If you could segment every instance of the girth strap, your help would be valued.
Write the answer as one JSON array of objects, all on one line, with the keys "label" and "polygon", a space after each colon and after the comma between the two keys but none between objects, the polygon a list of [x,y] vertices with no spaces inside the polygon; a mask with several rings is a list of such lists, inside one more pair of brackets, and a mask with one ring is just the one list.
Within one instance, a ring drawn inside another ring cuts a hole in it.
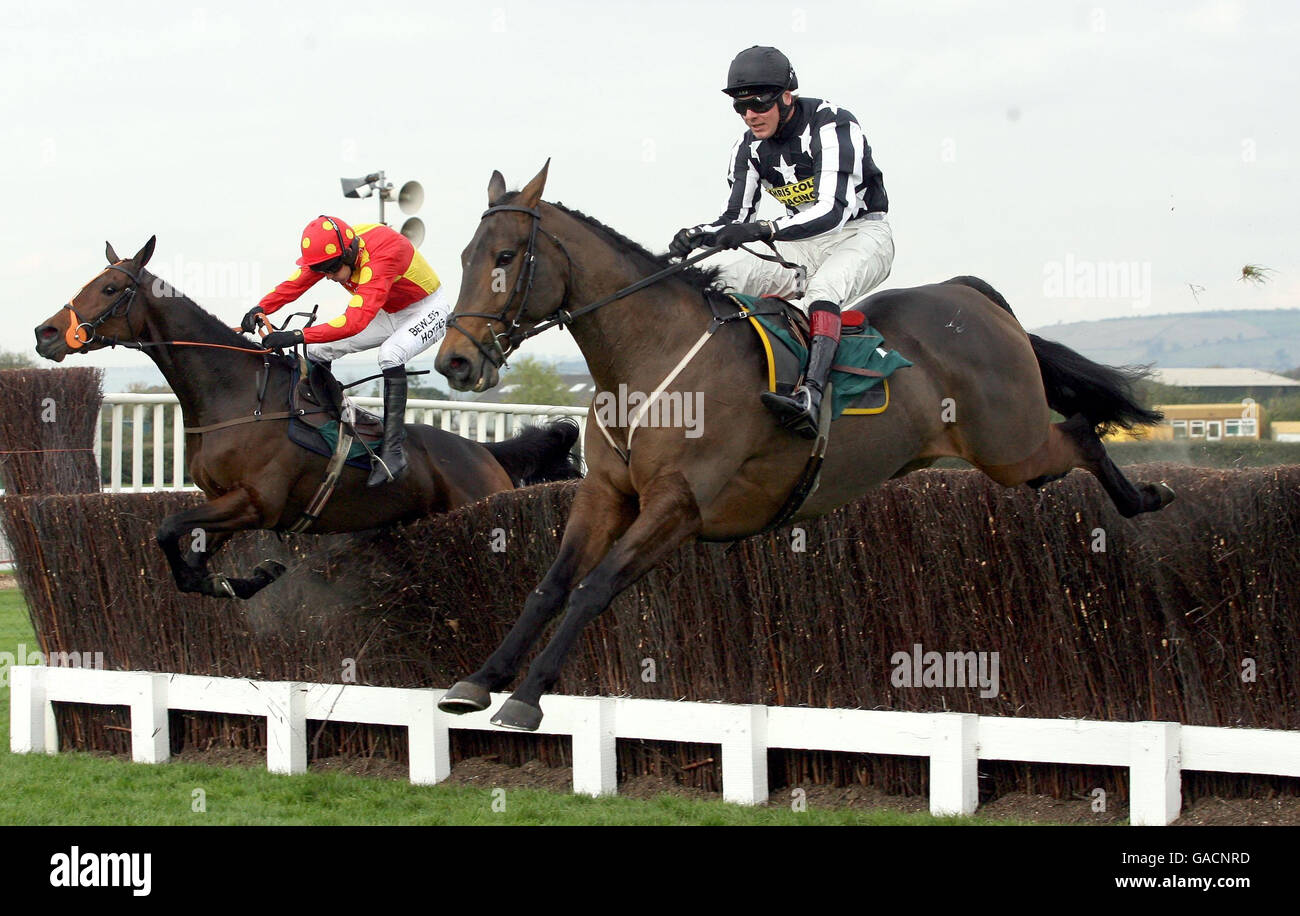
[{"label": "girth strap", "polygon": [[310,410],[297,409],[297,410],[268,413],[256,413],[252,415],[198,427],[184,427],[184,433],[189,434],[201,434],[236,425],[267,420],[280,420],[303,416],[309,414],[324,413],[324,409]]}]

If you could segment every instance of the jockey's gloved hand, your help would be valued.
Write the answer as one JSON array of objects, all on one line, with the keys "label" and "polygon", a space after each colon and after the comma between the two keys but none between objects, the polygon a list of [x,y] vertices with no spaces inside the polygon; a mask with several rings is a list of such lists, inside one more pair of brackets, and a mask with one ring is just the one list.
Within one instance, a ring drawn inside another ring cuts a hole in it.
[{"label": "jockey's gloved hand", "polygon": [[252,307],[242,320],[241,325],[242,330],[246,332],[251,333],[255,331],[260,323],[258,317],[266,314],[260,305]]},{"label": "jockey's gloved hand", "polygon": [[707,243],[710,232],[705,226],[683,228],[675,235],[669,246],[669,254],[674,257],[683,258],[689,255],[694,249]]},{"label": "jockey's gloved hand", "polygon": [[774,238],[775,232],[773,225],[770,221],[761,221],[732,223],[717,232],[714,238],[714,244],[722,248],[733,249],[743,244],[758,241],[770,241]]},{"label": "jockey's gloved hand", "polygon": [[300,329],[275,331],[264,336],[261,342],[264,349],[282,349],[292,347],[303,343],[303,333]]}]

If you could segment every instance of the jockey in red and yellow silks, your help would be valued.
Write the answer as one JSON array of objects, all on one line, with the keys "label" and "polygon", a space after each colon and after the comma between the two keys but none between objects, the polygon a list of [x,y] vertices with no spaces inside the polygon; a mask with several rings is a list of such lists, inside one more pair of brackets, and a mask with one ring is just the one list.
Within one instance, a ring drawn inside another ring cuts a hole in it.
[{"label": "jockey in red and yellow silks", "polygon": [[[303,331],[303,341],[308,344],[319,344],[351,337],[367,327],[380,310],[396,313],[434,293],[440,286],[439,278],[424,258],[404,236],[381,223],[355,226],[355,234],[360,240],[357,262],[348,278],[339,283],[354,293],[342,315]],[[327,275],[302,265],[260,301],[259,308],[270,315],[284,305],[296,300]],[[345,234],[353,231],[338,221]]]},{"label": "jockey in red and yellow silks", "polygon": [[320,216],[302,231],[297,269],[259,302],[244,319],[244,329],[253,330],[259,312],[269,314],[297,299],[323,279],[330,278],[353,293],[343,313],[324,323],[301,330],[272,332],[262,340],[269,349],[306,343],[308,357],[325,363],[345,354],[378,347],[384,379],[385,435],[380,457],[368,481],[373,486],[395,478],[407,467],[402,447],[407,386],[405,364],[443,338],[450,309],[437,275],[408,239],[384,224],[359,225],[354,229],[335,217]]}]

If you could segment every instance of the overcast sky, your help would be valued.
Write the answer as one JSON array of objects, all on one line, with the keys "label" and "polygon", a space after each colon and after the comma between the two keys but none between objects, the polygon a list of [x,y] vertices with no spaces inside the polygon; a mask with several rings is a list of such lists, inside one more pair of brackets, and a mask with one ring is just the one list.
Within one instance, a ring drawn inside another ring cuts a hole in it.
[{"label": "overcast sky", "polygon": [[[1204,2],[727,2],[248,3],[236,1],[187,9],[174,3],[8,3],[0,33],[0,80],[6,96],[0,139],[6,201],[0,235],[9,270],[0,310],[0,349],[32,351],[32,330],[101,269],[106,238],[125,256],[158,235],[152,269],[231,324],[291,270],[302,225],[323,211],[357,223],[376,219],[375,201],[342,199],[338,179],[382,169],[398,184],[415,177],[426,187],[424,254],[455,297],[460,281],[459,254],[476,227],[493,167],[518,188],[552,158],[546,197],[584,210],[660,252],[678,227],[713,219],[722,210],[726,156],[743,126],[720,91],[731,57],[750,44],[775,44],[794,62],[802,95],[827,99],[855,113],[883,171],[898,254],[887,287],[919,285],[959,274],[980,275],[1004,293],[1027,328],[1089,318],[1214,309],[1300,306],[1299,78],[1300,10],[1290,3]],[[578,355],[567,335],[555,330],[528,344],[527,353],[566,358]],[[321,283],[303,302],[320,302],[322,321],[342,311],[348,297],[340,287]],[[1237,280],[1247,262],[1274,269],[1264,287]],[[92,355],[90,365],[127,365],[144,357],[122,351]]]}]

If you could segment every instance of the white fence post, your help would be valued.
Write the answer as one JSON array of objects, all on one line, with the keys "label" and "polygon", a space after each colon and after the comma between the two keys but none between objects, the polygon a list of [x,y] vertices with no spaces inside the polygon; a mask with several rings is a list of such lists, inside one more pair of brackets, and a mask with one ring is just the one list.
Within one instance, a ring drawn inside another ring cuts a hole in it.
[{"label": "white fence post", "polygon": [[167,697],[167,676],[162,674],[142,673],[138,676],[138,693],[130,704],[130,709],[133,761],[140,763],[166,763],[170,757],[170,740]]},{"label": "white fence post", "polygon": [[436,702],[445,691],[422,691],[410,694],[409,707],[408,744],[410,779],[413,784],[432,785],[446,779],[450,772],[449,747],[449,732],[446,714],[437,709]]},{"label": "white fence post", "polygon": [[572,741],[573,767],[573,787],[575,793],[593,796],[611,795],[617,792],[617,770],[615,724],[616,700],[599,697],[584,697],[575,705]]},{"label": "white fence post", "polygon": [[173,460],[173,488],[178,490],[184,487],[185,464],[184,443],[184,427],[183,412],[178,402],[172,409],[173,431],[173,442],[172,446]]},{"label": "white fence post", "polygon": [[760,705],[735,706],[723,731],[721,744],[722,788],[723,800],[746,805],[766,804],[769,796],[767,759],[767,708]]},{"label": "white fence post", "polygon": [[263,683],[259,688],[265,693],[267,704],[267,742],[268,770],[275,773],[296,774],[307,770],[305,705],[307,693],[306,685],[294,682],[284,683]]},{"label": "white fence post", "polygon": [[111,423],[110,460],[110,487],[113,492],[120,492],[122,488],[122,455],[123,415],[124,406],[120,403],[112,404]]},{"label": "white fence post", "polygon": [[155,404],[153,410],[152,424],[153,442],[153,468],[152,485],[155,490],[163,490],[167,487],[164,470],[164,460],[165,456],[164,437],[166,404]]},{"label": "white fence post", "polygon": [[1130,773],[1130,826],[1168,825],[1178,818],[1181,807],[1181,771],[1180,724],[1176,722],[1142,722],[1134,724]]},{"label": "white fence post", "polygon": [[930,754],[930,811],[935,816],[970,815],[974,813],[978,804],[978,715],[966,713],[936,713],[933,718],[932,747]]},{"label": "white fence post", "polygon": [[12,753],[48,752],[47,733],[47,707],[44,666],[15,665],[8,669],[10,689],[10,744]]},{"label": "white fence post", "polygon": [[132,489],[137,493],[143,488],[144,470],[143,429],[144,424],[145,404],[137,403],[132,409]]},{"label": "white fence post", "polygon": [[[103,426],[103,400],[97,413],[94,427],[94,439],[92,445],[92,450],[94,459],[97,469],[102,469],[102,450]],[[99,481],[102,486],[102,470],[101,471]]]}]

